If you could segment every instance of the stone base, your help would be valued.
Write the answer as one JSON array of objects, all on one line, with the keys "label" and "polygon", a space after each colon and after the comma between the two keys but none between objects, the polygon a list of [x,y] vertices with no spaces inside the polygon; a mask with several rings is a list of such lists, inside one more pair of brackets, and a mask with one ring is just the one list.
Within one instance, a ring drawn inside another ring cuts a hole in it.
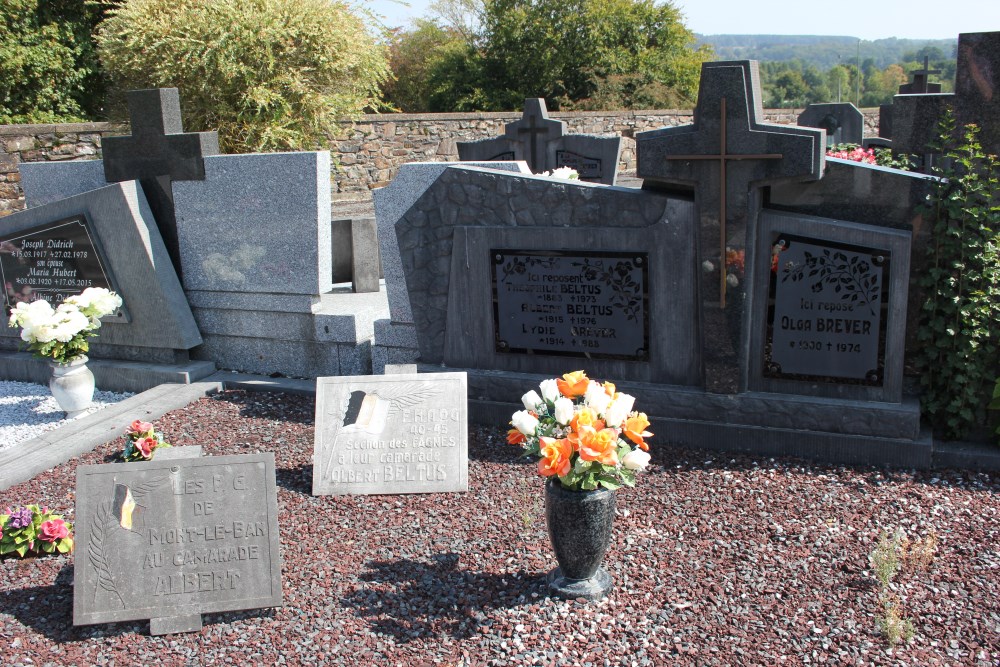
[{"label": "stone base", "polygon": [[[181,364],[158,364],[154,363],[91,358],[88,362],[88,368],[94,373],[96,386],[100,390],[120,392],[142,392],[162,384],[191,384],[216,372],[213,362],[192,360]],[[0,380],[10,380],[47,385],[52,373],[47,361],[40,360],[25,352],[0,352]]]},{"label": "stone base", "polygon": [[604,598],[613,586],[613,579],[603,566],[598,569],[594,576],[588,579],[573,579],[562,576],[561,568],[557,567],[546,575],[546,580],[550,593],[564,599],[574,599],[581,598],[592,601],[596,601]]}]

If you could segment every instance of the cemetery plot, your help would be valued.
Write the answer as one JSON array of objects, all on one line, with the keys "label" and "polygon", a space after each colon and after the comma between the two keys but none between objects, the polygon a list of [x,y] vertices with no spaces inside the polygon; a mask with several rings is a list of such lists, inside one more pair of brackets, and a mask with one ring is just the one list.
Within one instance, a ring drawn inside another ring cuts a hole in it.
[{"label": "cemetery plot", "polygon": [[128,464],[84,465],[77,469],[77,533],[74,586],[74,626],[127,620],[184,618],[202,613],[278,606],[282,604],[274,454],[260,454],[159,460]]},{"label": "cemetery plot", "polygon": [[649,257],[647,253],[532,251],[498,249],[490,251],[493,267],[492,278],[495,344],[497,353],[542,353],[556,355],[633,360],[645,360],[649,358],[647,273]]},{"label": "cemetery plot", "polygon": [[[55,307],[67,297],[80,294],[88,287],[100,287],[117,291],[110,278],[98,247],[91,235],[88,223],[84,216],[80,215],[16,232],[16,236],[0,237],[0,273],[3,279],[5,303],[8,313],[18,303],[44,299]],[[121,308],[111,318],[124,319]]]},{"label": "cemetery plot", "polygon": [[775,235],[772,246],[772,275],[770,281],[770,313],[764,374],[768,377],[814,379],[830,382],[851,381],[878,386],[882,384],[885,360],[885,339],[883,322],[887,319],[889,251],[810,240],[788,235]]},{"label": "cemetery plot", "polygon": [[468,438],[467,389],[465,373],[439,373],[424,375],[414,374],[317,378],[315,445],[313,467],[313,495],[424,493],[468,491]]}]

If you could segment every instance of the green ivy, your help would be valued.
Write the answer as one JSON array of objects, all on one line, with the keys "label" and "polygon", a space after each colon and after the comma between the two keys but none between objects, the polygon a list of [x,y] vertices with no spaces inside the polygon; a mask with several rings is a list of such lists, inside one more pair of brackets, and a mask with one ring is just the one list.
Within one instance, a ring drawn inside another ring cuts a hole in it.
[{"label": "green ivy", "polygon": [[1000,347],[1000,257],[997,250],[1000,243],[1000,165],[996,156],[984,154],[977,138],[979,130],[974,124],[959,129],[952,111],[948,109],[939,123],[939,140],[933,147],[943,158],[925,208],[921,211],[932,225],[927,269],[918,283],[926,299],[921,310],[917,339],[920,344],[915,360],[921,372],[923,413],[939,437],[962,440],[975,427],[984,425],[993,384],[1000,373],[998,354]]}]

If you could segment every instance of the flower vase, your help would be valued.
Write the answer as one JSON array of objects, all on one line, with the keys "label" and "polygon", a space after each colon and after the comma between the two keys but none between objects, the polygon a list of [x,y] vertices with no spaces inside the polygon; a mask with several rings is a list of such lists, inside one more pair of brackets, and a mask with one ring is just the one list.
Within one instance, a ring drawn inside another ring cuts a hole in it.
[{"label": "flower vase", "polygon": [[53,373],[49,383],[50,391],[61,409],[66,413],[67,418],[74,418],[81,415],[91,406],[95,389],[95,379],[93,374],[87,366],[88,357],[83,355],[65,363],[50,362]]},{"label": "flower vase", "polygon": [[595,601],[603,598],[612,587],[612,578],[602,564],[611,539],[615,505],[615,492],[604,488],[591,491],[572,491],[564,488],[555,480],[546,483],[546,520],[549,536],[559,566],[547,575],[547,583],[552,593],[565,599],[582,598]]}]

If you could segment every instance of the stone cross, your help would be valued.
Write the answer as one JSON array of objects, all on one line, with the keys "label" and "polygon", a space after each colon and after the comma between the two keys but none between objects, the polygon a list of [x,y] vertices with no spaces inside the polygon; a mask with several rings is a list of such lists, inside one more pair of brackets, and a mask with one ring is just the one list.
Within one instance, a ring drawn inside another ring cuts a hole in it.
[{"label": "stone cross", "polygon": [[546,158],[547,144],[563,136],[565,129],[565,122],[549,119],[544,99],[540,98],[530,98],[525,100],[524,111],[521,120],[505,125],[505,137],[512,141],[521,142],[523,147],[526,143],[527,153],[526,160],[533,173],[537,173],[545,169],[547,162]]},{"label": "stone cross", "polygon": [[102,142],[105,177],[108,182],[139,180],[151,208],[172,261],[179,275],[180,262],[171,183],[176,180],[205,180],[204,156],[220,154],[217,132],[184,133],[182,127],[179,94],[176,88],[134,90],[127,93],[132,136],[105,137]]},{"label": "stone cross", "polygon": [[918,94],[939,93],[941,90],[941,83],[929,83],[929,75],[934,74],[941,74],[941,70],[929,70],[929,57],[925,55],[923,68],[912,71],[913,81],[909,83],[901,85],[898,90],[898,94]]},{"label": "stone cross", "polygon": [[706,387],[714,391],[730,392],[738,390],[730,372],[738,367],[737,361],[744,293],[745,251],[752,239],[758,197],[752,196],[762,186],[781,182],[819,179],[823,173],[825,140],[823,130],[794,126],[763,125],[757,64],[753,61],[711,62],[703,65],[699,97],[692,125],[637,133],[637,175],[644,180],[644,188],[651,189],[676,184],[693,187],[700,218],[701,304]]}]

